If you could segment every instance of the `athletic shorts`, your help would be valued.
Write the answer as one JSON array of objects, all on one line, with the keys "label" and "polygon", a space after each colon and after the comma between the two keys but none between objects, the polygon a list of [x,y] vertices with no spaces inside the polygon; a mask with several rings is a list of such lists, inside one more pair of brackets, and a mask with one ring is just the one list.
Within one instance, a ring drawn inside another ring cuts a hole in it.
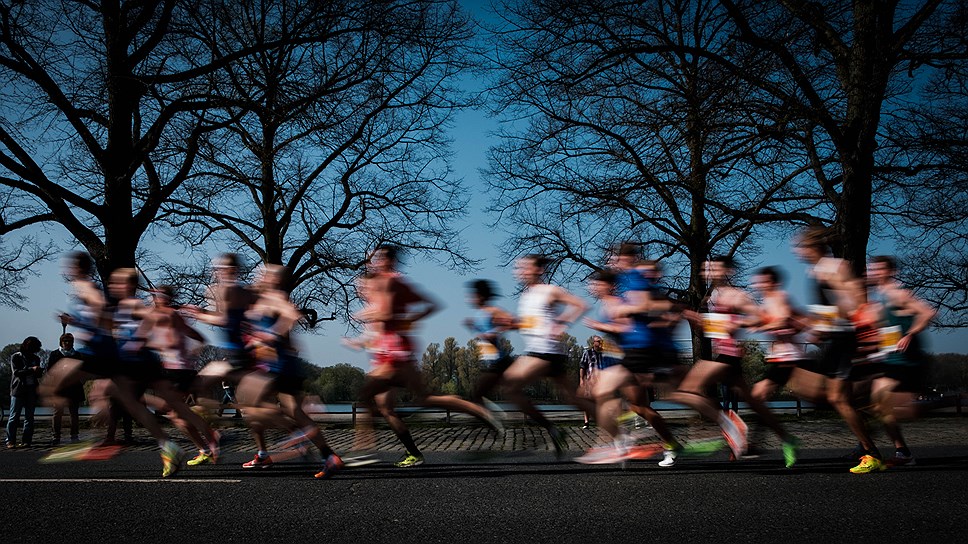
[{"label": "athletic shorts", "polygon": [[514,361],[514,358],[510,356],[505,356],[493,361],[488,364],[486,362],[481,370],[484,373],[502,375],[511,365]]},{"label": "athletic shorts", "polygon": [[927,373],[926,368],[920,365],[898,365],[884,365],[884,376],[897,381],[898,385],[893,390],[897,392],[910,393],[919,393],[924,389],[925,381],[925,377]]},{"label": "athletic shorts", "polygon": [[397,366],[416,362],[412,344],[408,337],[394,332],[385,332],[376,339],[374,349],[375,353],[372,362],[373,366],[386,365]]},{"label": "athletic shorts", "polygon": [[270,372],[266,374],[272,381],[272,389],[278,393],[295,396],[300,395],[303,391],[303,387],[305,379],[301,376],[288,374],[281,374]]},{"label": "athletic shorts", "polygon": [[661,348],[625,348],[621,365],[634,374],[652,374],[659,380],[670,378],[682,366],[675,351]]},{"label": "athletic shorts", "polygon": [[164,369],[162,372],[162,378],[170,382],[176,391],[185,394],[190,392],[197,376],[197,371],[188,369]]},{"label": "athletic shorts", "polygon": [[566,375],[568,365],[567,356],[563,354],[552,354],[544,353],[526,352],[526,356],[546,361],[550,363],[550,367],[548,373],[548,377],[557,377]]},{"label": "athletic shorts", "polygon": [[728,365],[730,373],[737,373],[742,374],[742,357],[731,355],[718,354],[713,357],[712,361],[722,364]]},{"label": "athletic shorts", "polygon": [[821,345],[817,360],[819,373],[831,378],[846,380],[851,378],[852,370],[854,366],[853,359],[856,349],[856,336],[853,331],[831,333]]},{"label": "athletic shorts", "polygon": [[86,373],[103,378],[111,377],[118,371],[119,359],[117,344],[112,336],[101,334],[95,334],[77,354],[77,358],[81,361],[81,370]]},{"label": "athletic shorts", "polygon": [[225,356],[225,360],[230,366],[232,371],[249,370],[255,366],[255,360],[250,350],[244,347],[234,347],[232,348],[222,348]]},{"label": "athletic shorts", "polygon": [[887,366],[880,362],[875,362],[873,363],[867,362],[856,364],[851,368],[847,379],[853,381],[863,381],[883,376],[885,375],[885,367]]},{"label": "athletic shorts", "polygon": [[764,379],[780,386],[785,385],[789,380],[795,367],[795,366],[771,364],[767,366]]}]

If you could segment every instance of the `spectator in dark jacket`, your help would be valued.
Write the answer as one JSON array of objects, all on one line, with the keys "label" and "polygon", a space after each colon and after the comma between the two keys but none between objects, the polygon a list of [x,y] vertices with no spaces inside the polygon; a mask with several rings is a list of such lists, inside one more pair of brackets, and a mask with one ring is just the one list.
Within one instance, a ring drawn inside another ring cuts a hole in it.
[{"label": "spectator in dark jacket", "polygon": [[37,386],[42,373],[39,353],[42,345],[38,338],[32,336],[26,338],[22,344],[20,351],[11,356],[10,363],[12,372],[11,379],[11,401],[10,412],[6,429],[6,448],[12,448],[17,445],[16,438],[17,428],[22,412],[24,416],[23,436],[21,446],[31,446],[33,432],[34,414],[37,401]]}]

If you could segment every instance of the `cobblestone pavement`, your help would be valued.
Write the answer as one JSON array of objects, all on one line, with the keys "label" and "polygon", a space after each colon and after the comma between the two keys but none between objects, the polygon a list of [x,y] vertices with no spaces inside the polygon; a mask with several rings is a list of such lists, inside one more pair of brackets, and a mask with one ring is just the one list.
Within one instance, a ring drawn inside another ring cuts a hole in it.
[{"label": "cobblestone pavement", "polygon": [[[448,424],[442,414],[419,414],[407,418],[417,445],[425,452],[478,452],[553,451],[553,446],[547,433],[540,427],[523,423],[519,414],[506,421],[506,432],[500,436],[466,416],[452,417]],[[843,421],[831,415],[823,414],[783,418],[788,431],[800,439],[803,449],[851,449],[856,443]],[[968,444],[968,416],[938,415],[902,424],[909,446],[915,449],[919,446],[941,447]],[[576,413],[554,414],[555,421],[567,431],[568,451],[579,452],[605,442],[601,432],[595,426],[582,430],[580,414]],[[223,435],[223,452],[251,452],[254,446],[245,426],[236,420],[225,418],[213,422]],[[673,432],[682,442],[718,437],[718,428],[697,418],[680,416],[669,421]],[[321,423],[326,439],[337,452],[347,452],[353,449],[356,432],[347,417]],[[44,417],[37,422],[32,447],[0,450],[2,455],[25,451],[49,451],[52,435],[48,421]],[[764,450],[778,449],[780,445],[777,437],[750,417],[751,441]],[[378,425],[373,434],[377,452],[402,452],[403,448],[392,432],[383,425]],[[142,428],[136,428],[129,449],[150,450],[155,448],[154,442]],[[871,425],[874,437],[886,454],[891,448],[883,429],[874,421]],[[99,439],[103,437],[103,429],[85,428],[82,421],[82,439]],[[191,445],[176,429],[170,428],[173,438],[188,449]],[[267,437],[271,443],[284,440],[286,434],[280,431],[270,431]],[[648,427],[643,426],[638,431],[644,441],[656,440]]]}]

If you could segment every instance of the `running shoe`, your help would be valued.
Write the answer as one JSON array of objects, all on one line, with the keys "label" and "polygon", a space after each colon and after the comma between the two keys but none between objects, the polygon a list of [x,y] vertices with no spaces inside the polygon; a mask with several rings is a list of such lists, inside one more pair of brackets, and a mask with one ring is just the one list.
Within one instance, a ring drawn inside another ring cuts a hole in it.
[{"label": "running shoe", "polygon": [[315,474],[315,479],[327,479],[332,477],[333,475],[344,467],[344,463],[341,458],[334,453],[329,455],[324,462],[321,471]]},{"label": "running shoe", "polygon": [[664,444],[663,459],[658,464],[658,466],[666,468],[673,467],[676,463],[676,461],[683,449],[681,445]]},{"label": "running shoe", "polygon": [[211,464],[216,464],[215,457],[209,453],[200,451],[197,456],[187,461],[187,466],[196,466],[208,463]]},{"label": "running shoe", "polygon": [[880,471],[884,471],[888,468],[887,465],[877,458],[870,455],[864,455],[860,460],[860,464],[850,469],[850,472],[856,474],[863,474]]},{"label": "running shoe", "polygon": [[742,458],[746,448],[746,436],[737,425],[732,418],[725,414],[720,415],[720,425],[723,435],[727,442],[732,452],[733,456],[737,459]]},{"label": "running shoe", "polygon": [[800,445],[799,440],[792,436],[787,440],[782,442],[782,449],[786,468],[791,468],[796,464],[798,457],[798,452]]},{"label": "running shoe", "polygon": [[270,456],[260,457],[257,453],[252,460],[242,465],[242,469],[264,469],[269,468],[274,464]]},{"label": "running shoe", "polygon": [[891,466],[916,466],[916,457],[912,454],[903,452],[898,449],[893,457],[886,461],[887,464]]},{"label": "running shoe", "polygon": [[163,463],[163,470],[162,477],[167,478],[176,474],[180,469],[184,456],[184,452],[173,441],[167,441],[162,447],[161,456]]},{"label": "running shoe", "polygon": [[410,454],[406,454],[399,462],[395,463],[395,466],[399,468],[407,468],[419,466],[424,463],[424,457]]},{"label": "running shoe", "polygon": [[744,448],[744,457],[747,452],[749,443],[748,436],[749,432],[747,424],[741,419],[738,413],[732,410],[728,410],[726,413],[729,418],[736,426],[743,438]]}]

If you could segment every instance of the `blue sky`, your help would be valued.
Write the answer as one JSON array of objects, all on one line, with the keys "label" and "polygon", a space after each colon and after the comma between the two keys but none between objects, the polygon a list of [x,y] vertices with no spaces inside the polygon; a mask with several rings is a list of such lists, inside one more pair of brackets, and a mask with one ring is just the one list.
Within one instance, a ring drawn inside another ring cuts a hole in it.
[{"label": "blue sky", "polygon": [[[426,263],[407,263],[403,269],[422,289],[444,305],[444,310],[424,322],[421,332],[424,346],[430,342],[442,342],[446,337],[454,336],[462,346],[472,337],[460,323],[471,313],[465,301],[464,284],[475,278],[486,278],[495,281],[504,295],[497,303],[512,310],[516,307],[515,286],[510,267],[505,267],[499,254],[504,235],[488,227],[490,220],[482,211],[489,203],[479,171],[485,165],[487,148],[496,142],[491,134],[499,125],[482,111],[466,111],[456,117],[452,128],[453,148],[453,166],[456,177],[462,178],[470,196],[466,224],[462,226],[471,253],[469,257],[483,260],[478,271],[466,271],[462,274]],[[5,309],[2,320],[3,344],[18,343],[28,335],[39,336],[47,349],[54,349],[61,327],[54,319],[54,315],[65,306],[67,289],[61,280],[59,262],[54,261],[37,268],[41,276],[30,279],[25,291],[27,311]],[[302,334],[299,341],[305,359],[319,365],[326,366],[338,363],[349,363],[368,369],[366,354],[343,347],[338,339],[349,331],[344,324],[325,322],[315,334]],[[761,242],[762,250],[756,261],[744,263],[750,268],[768,264],[780,265],[788,272],[789,287],[795,299],[803,305],[808,301],[804,289],[805,267],[792,257],[787,240],[766,240]],[[952,333],[932,332],[928,348],[935,352],[965,352],[968,344],[968,331],[963,330]],[[477,17],[489,17],[479,1],[464,1],[465,6]],[[591,334],[591,330],[578,326],[569,331],[583,341]],[[582,285],[568,285],[573,291],[591,301]],[[470,80],[468,86],[478,85],[477,80]],[[684,330],[680,335],[686,343]]]}]

